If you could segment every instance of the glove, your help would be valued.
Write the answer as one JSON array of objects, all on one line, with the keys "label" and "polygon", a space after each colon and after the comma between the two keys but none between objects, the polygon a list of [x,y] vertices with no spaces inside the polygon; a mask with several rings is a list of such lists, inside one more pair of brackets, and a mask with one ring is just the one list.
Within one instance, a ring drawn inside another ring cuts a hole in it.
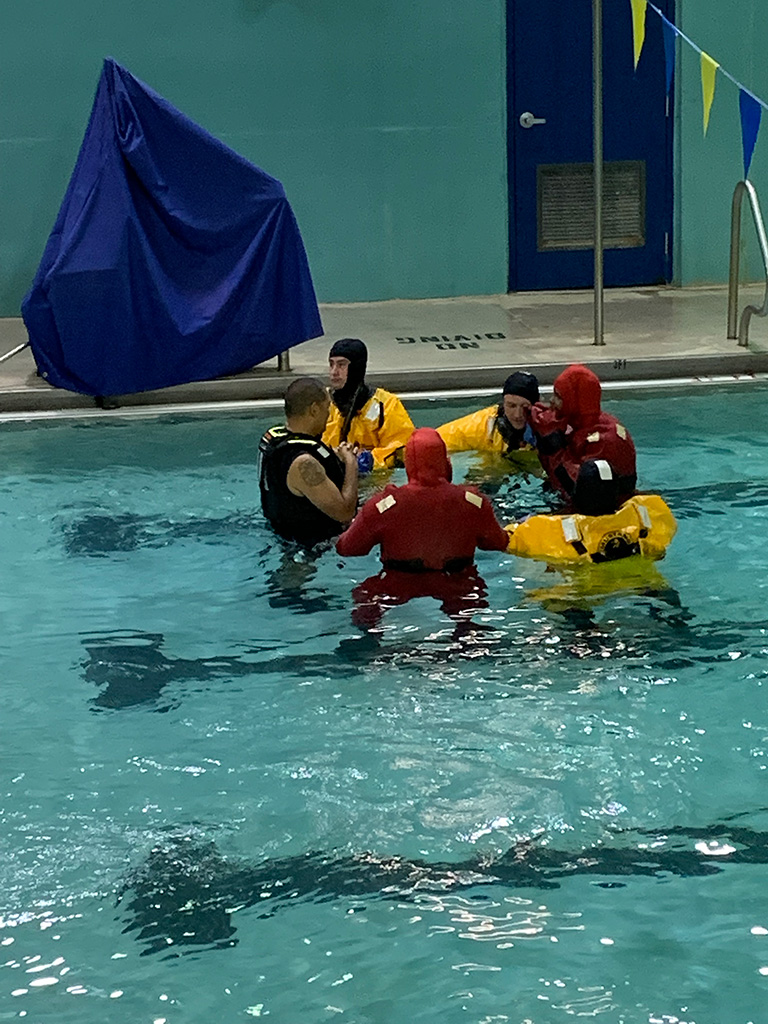
[{"label": "glove", "polygon": [[372,453],[366,449],[357,454],[358,469],[359,475],[366,475],[372,471],[374,462]]},{"label": "glove", "polygon": [[545,406],[541,403],[537,403],[530,409],[530,425],[536,437],[537,448],[541,456],[549,456],[566,446],[566,437],[567,421],[555,411]]}]

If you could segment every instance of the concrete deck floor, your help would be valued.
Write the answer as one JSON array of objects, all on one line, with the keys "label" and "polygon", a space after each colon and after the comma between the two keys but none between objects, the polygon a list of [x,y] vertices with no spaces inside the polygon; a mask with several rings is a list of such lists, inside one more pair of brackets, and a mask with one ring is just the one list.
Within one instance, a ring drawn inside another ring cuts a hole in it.
[{"label": "concrete deck floor", "polygon": [[[54,388],[37,376],[29,347],[0,363],[0,417],[13,418],[67,411],[76,415],[109,415],[174,406],[279,399],[293,376],[312,375],[326,379],[328,346],[339,337],[361,337],[369,347],[369,381],[406,395],[436,391],[497,389],[512,369],[529,369],[546,385],[570,362],[587,362],[610,387],[650,380],[733,379],[768,373],[768,321],[752,318],[748,349],[726,338],[727,294],[725,287],[677,288],[611,289],[604,294],[605,346],[593,345],[593,300],[591,292],[550,292],[423,300],[405,300],[320,306],[326,335],[290,350],[290,372],[281,372],[275,359],[238,376],[120,397],[117,411],[98,411],[92,398]],[[22,320],[0,318],[0,356],[28,340]],[[741,289],[739,309],[749,302],[761,305],[764,290],[757,285]]]}]

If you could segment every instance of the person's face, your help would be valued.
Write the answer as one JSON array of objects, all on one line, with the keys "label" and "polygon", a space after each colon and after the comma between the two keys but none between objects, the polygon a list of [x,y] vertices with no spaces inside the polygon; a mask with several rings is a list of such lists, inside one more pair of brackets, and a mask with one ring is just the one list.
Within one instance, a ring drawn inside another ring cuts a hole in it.
[{"label": "person's face", "polygon": [[517,430],[521,430],[525,427],[528,417],[528,411],[531,407],[531,402],[522,396],[505,394],[503,397],[503,407],[504,415],[508,422]]},{"label": "person's face", "polygon": [[329,357],[329,375],[330,385],[333,391],[343,388],[347,381],[348,369],[351,361],[347,358],[341,356]]},{"label": "person's face", "polygon": [[550,403],[550,408],[557,412],[561,411],[563,407],[563,403],[562,396],[555,390],[553,393]]},{"label": "person's face", "polygon": [[322,434],[326,426],[330,408],[330,397],[326,395],[323,401],[314,403],[310,408],[312,413],[314,430],[312,432],[316,434]]}]

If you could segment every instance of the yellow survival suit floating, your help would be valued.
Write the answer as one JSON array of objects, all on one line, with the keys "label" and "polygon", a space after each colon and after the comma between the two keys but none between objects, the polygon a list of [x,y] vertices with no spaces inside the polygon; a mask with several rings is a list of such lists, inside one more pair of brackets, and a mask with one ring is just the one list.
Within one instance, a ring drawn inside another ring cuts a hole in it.
[{"label": "yellow survival suit floating", "polygon": [[512,554],[555,562],[583,562],[602,563],[636,555],[654,559],[662,559],[677,529],[676,519],[660,495],[646,494],[631,497],[614,513],[598,516],[580,514],[562,515],[535,515],[520,523],[512,523],[505,527],[510,536],[507,551]]}]

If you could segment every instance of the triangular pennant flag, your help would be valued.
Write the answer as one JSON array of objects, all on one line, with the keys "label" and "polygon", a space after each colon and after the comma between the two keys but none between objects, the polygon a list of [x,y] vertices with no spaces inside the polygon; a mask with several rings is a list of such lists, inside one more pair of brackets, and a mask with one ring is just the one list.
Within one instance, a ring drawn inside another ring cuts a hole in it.
[{"label": "triangular pennant flag", "polygon": [[741,120],[742,137],[744,160],[744,178],[748,178],[749,170],[760,125],[762,108],[760,102],[750,93],[744,89],[740,89],[739,96],[739,104]]},{"label": "triangular pennant flag", "polygon": [[675,67],[675,62],[676,40],[678,32],[675,26],[663,15],[661,14],[666,68],[666,92],[669,96]]},{"label": "triangular pennant flag", "polygon": [[646,0],[630,0],[632,9],[632,21],[634,53],[634,66],[636,70],[643,47],[645,38],[645,23],[647,8]]},{"label": "triangular pennant flag", "polygon": [[709,55],[702,51],[701,54],[701,73],[703,104],[703,119],[704,135],[706,135],[709,123],[710,113],[715,91],[715,77],[719,64],[712,59]]}]

